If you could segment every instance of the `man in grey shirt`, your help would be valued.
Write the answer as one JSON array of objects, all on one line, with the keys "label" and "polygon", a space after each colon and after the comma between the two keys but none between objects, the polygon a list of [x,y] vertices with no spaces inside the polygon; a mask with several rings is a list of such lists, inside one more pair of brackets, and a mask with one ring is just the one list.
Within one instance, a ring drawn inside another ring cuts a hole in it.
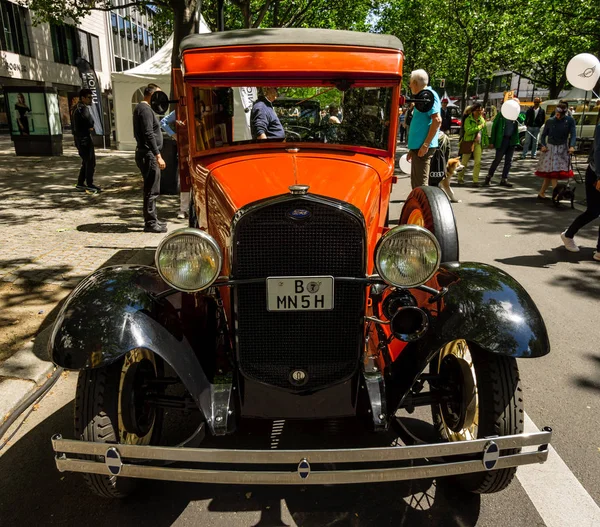
[{"label": "man in grey shirt", "polygon": [[156,84],[149,84],[144,90],[144,100],[137,105],[133,113],[133,122],[134,134],[137,144],[135,157],[137,165],[141,172],[144,182],[144,200],[143,209],[145,226],[144,232],[161,233],[167,232],[166,223],[159,221],[157,215],[156,202],[160,189],[160,171],[166,168],[166,164],[161,155],[160,151],[163,146],[163,139],[160,124],[150,105],[152,94],[160,89]]}]

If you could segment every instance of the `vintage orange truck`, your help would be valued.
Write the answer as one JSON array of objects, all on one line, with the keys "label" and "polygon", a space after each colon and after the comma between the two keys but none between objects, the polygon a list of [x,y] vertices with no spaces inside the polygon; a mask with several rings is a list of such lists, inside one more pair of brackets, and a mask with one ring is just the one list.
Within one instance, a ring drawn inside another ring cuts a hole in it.
[{"label": "vintage orange truck", "polygon": [[[156,249],[155,267],[121,266],[100,269],[84,280],[65,302],[53,330],[49,348],[56,365],[80,371],[75,404],[75,439],[52,438],[58,470],[83,472],[92,490],[104,496],[121,497],[132,491],[139,478],[218,483],[305,484],[363,483],[452,476],[467,490],[483,493],[505,489],[519,465],[545,461],[552,430],[523,434],[524,411],[517,359],[541,357],[549,352],[549,339],[542,317],[528,293],[509,275],[487,264],[459,261],[457,232],[451,205],[443,192],[435,187],[418,187],[407,197],[400,218],[389,218],[403,59],[402,43],[393,36],[310,29],[263,29],[188,36],[181,45],[182,69],[174,72],[178,117],[188,125],[179,138],[181,172],[191,188],[190,227],[169,233]],[[168,417],[175,409],[186,412],[185,422],[195,424],[188,438],[170,443]],[[424,407],[431,439],[418,436],[403,417]],[[169,101],[159,93],[152,104],[164,112]]]}]

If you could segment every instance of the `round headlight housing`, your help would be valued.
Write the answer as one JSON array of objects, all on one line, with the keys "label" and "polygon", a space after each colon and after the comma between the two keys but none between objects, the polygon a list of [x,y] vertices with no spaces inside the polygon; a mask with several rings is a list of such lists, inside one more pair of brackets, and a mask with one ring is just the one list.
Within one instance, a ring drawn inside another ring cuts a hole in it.
[{"label": "round headlight housing", "polygon": [[441,256],[441,250],[438,242],[434,235],[425,228],[415,225],[401,225],[386,232],[378,242],[375,252],[375,266],[382,279],[387,283],[397,287],[410,288],[426,283],[435,273],[439,268]]},{"label": "round headlight housing", "polygon": [[222,253],[215,239],[205,232],[194,228],[184,228],[176,231],[164,238],[157,248],[155,259],[157,269],[163,280],[172,287],[181,291],[190,292],[199,291],[207,288],[218,278],[222,265]]}]

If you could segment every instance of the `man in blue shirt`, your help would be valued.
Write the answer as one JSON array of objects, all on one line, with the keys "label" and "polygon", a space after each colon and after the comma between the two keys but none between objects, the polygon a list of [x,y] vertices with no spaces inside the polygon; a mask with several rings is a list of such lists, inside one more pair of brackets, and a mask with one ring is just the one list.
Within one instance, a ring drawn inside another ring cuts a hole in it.
[{"label": "man in blue shirt", "polygon": [[251,113],[251,131],[253,139],[285,139],[285,131],[274,109],[272,104],[278,96],[278,90],[274,87],[266,87],[262,89],[263,95],[259,97],[257,101],[254,102]]},{"label": "man in blue shirt", "polygon": [[420,69],[412,72],[410,77],[409,86],[413,96],[425,89],[431,91],[434,97],[433,107],[427,112],[420,112],[415,105],[408,136],[408,150],[407,158],[411,163],[411,182],[412,188],[428,184],[431,157],[438,145],[438,130],[441,124],[440,112],[441,108],[439,97],[428,85],[428,73]]}]

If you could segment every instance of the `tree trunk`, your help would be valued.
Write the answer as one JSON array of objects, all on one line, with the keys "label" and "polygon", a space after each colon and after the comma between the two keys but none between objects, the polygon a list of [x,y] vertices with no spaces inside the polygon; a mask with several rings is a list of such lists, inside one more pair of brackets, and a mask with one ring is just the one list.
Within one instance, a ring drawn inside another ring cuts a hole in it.
[{"label": "tree trunk", "polygon": [[171,58],[172,64],[172,68],[180,68],[181,64],[179,48],[184,37],[194,33],[195,14],[198,8],[199,0],[171,0],[171,5],[173,9],[174,20],[173,29],[173,45]]},{"label": "tree trunk", "polygon": [[468,53],[466,67],[464,75],[462,91],[461,112],[464,113],[465,109],[468,104],[468,87],[470,79],[470,72],[472,67],[473,59],[473,49],[471,44],[469,44],[467,50]]},{"label": "tree trunk", "polygon": [[484,108],[485,108],[489,99],[489,93],[491,88],[492,78],[488,78],[485,82],[485,91],[482,104]]}]

